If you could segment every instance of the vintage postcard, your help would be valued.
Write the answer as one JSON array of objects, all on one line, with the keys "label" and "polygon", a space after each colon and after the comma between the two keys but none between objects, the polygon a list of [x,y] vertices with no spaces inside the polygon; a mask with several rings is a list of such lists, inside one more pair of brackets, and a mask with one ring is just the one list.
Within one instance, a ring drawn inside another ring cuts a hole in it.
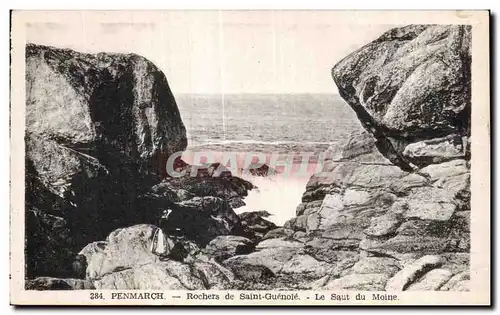
[{"label": "vintage postcard", "polygon": [[11,303],[17,305],[482,305],[490,305],[490,162],[489,11],[299,11],[281,10],[245,11],[171,11],[13,11],[11,33]]}]

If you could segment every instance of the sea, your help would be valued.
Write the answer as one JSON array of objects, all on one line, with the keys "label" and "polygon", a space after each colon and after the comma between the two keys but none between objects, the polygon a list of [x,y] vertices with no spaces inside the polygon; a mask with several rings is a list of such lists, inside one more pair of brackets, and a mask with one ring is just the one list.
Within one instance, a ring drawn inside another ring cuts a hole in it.
[{"label": "sea", "polygon": [[[276,153],[283,154],[299,154],[305,152],[317,155],[328,150],[338,150],[352,132],[361,130],[361,126],[354,112],[342,98],[335,94],[182,94],[174,95],[187,131],[188,143],[187,152],[211,152],[217,156],[229,152],[244,154],[248,152],[259,152],[267,155]],[[265,177],[239,174],[245,179],[253,183],[257,188],[250,191],[248,196],[244,199],[245,206],[235,209],[236,213],[265,210],[272,214],[267,219],[280,226],[289,219],[295,216],[296,207],[300,204],[307,183],[314,169],[305,176],[285,176],[273,175]]]}]

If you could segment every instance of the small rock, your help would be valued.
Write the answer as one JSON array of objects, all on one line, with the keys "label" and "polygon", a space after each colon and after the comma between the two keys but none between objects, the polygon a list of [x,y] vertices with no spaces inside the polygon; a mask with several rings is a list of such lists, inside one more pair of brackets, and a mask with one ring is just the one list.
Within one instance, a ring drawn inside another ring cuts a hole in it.
[{"label": "small rock", "polygon": [[453,287],[448,291],[470,291],[470,280],[464,280],[459,282]]},{"label": "small rock", "polygon": [[448,246],[449,242],[446,238],[434,236],[425,235],[414,237],[416,236],[409,236],[399,234],[387,240],[371,239],[364,239],[359,244],[359,248],[374,254],[394,257],[399,259],[412,257],[414,259],[423,255],[432,255],[442,253]]},{"label": "small rock", "polygon": [[269,231],[269,232],[264,235],[263,240],[277,238],[291,237],[294,235],[294,231],[292,229],[282,228],[284,227],[280,227],[275,229]]},{"label": "small rock", "polygon": [[356,274],[380,274],[385,273],[391,276],[400,270],[400,269],[396,260],[392,258],[386,257],[365,257],[360,260],[354,264],[354,266],[350,269],[349,273]]},{"label": "small rock", "polygon": [[229,264],[228,266],[234,274],[237,279],[254,282],[264,282],[272,278],[276,276],[270,269],[265,266],[261,265],[245,264]]},{"label": "small rock", "polygon": [[265,211],[255,211],[253,212],[245,212],[238,214],[240,220],[245,232],[245,236],[249,238],[254,241],[259,241],[270,231],[277,228],[277,227],[274,223],[263,218],[269,216],[269,212]]},{"label": "small rock", "polygon": [[346,206],[357,205],[361,205],[369,201],[371,196],[369,192],[368,191],[352,189],[348,189],[344,192],[343,199],[343,204]]},{"label": "small rock", "polygon": [[422,275],[426,273],[430,269],[438,267],[443,264],[443,260],[439,256],[431,255],[421,257],[414,262],[405,267],[393,276],[387,283],[385,290],[388,291],[403,291],[417,279]]},{"label": "small rock", "polygon": [[[226,272],[219,270],[220,266],[209,264],[196,264],[194,263],[188,264],[170,260],[160,262],[136,266],[132,268],[108,274],[95,282],[97,289],[144,290],[203,290],[216,287],[221,288],[228,287],[230,279],[226,276]],[[215,287],[214,283],[219,283]],[[206,268],[210,266],[214,268]],[[204,282],[201,278],[205,279]]]},{"label": "small rock", "polygon": [[432,180],[436,180],[442,178],[453,177],[459,175],[465,174],[469,172],[466,161],[462,159],[456,159],[438,164],[432,164],[425,167],[420,170],[420,173],[427,174]]},{"label": "small rock", "polygon": [[452,290],[462,281],[466,280],[470,280],[470,275],[468,271],[464,271],[454,275],[450,280],[439,289],[442,291],[448,291]]},{"label": "small rock", "polygon": [[241,197],[235,197],[228,200],[228,201],[231,207],[234,209],[245,206],[246,205],[244,201],[243,201]]},{"label": "small rock", "polygon": [[275,274],[281,272],[283,266],[295,256],[301,252],[301,248],[291,247],[272,247],[253,252],[247,255],[243,255],[235,256],[224,261],[222,264],[232,270],[236,268],[241,265],[248,266],[246,265],[264,266],[269,269]]},{"label": "small rock", "polygon": [[452,159],[461,158],[465,158],[465,149],[463,145],[461,137],[457,135],[450,135],[443,138],[435,138],[433,139],[420,141],[408,144],[403,151],[402,155],[412,159],[419,159],[434,163],[438,163]]},{"label": "small rock", "polygon": [[366,235],[377,237],[384,236],[389,234],[393,234],[397,229],[401,223],[401,215],[390,213],[383,215],[383,216],[372,218],[370,227],[369,227],[363,231]]},{"label": "small rock", "polygon": [[382,291],[389,278],[386,274],[350,274],[337,279],[332,280],[325,285],[322,289],[331,290],[355,290],[378,291]]},{"label": "small rock", "polygon": [[429,220],[446,221],[450,219],[456,209],[456,205],[452,203],[424,203],[420,200],[410,200],[408,203],[409,210],[405,213],[405,217],[410,218],[418,218],[422,220]]},{"label": "small rock", "polygon": [[180,202],[181,201],[185,201],[191,199],[195,196],[194,194],[184,189],[178,189],[176,192],[177,196]]},{"label": "small rock", "polygon": [[419,280],[408,287],[407,291],[434,291],[438,290],[452,277],[452,273],[448,270],[444,269],[433,269],[427,273]]},{"label": "small rock", "polygon": [[280,273],[289,274],[306,274],[313,275],[316,277],[321,277],[325,275],[331,267],[330,265],[324,262],[320,262],[309,255],[304,254],[300,254],[293,257],[289,261],[285,263]]},{"label": "small rock", "polygon": [[256,249],[259,250],[271,248],[278,248],[282,247],[287,248],[302,248],[303,244],[299,242],[293,241],[289,241],[284,239],[280,239],[274,238],[272,239],[268,239],[264,240],[257,244]]},{"label": "small rock", "polygon": [[398,194],[407,194],[412,188],[424,186],[428,184],[429,180],[422,176],[415,173],[411,173],[406,176],[402,178],[398,179],[392,183],[390,185],[391,190]]},{"label": "small rock", "polygon": [[217,261],[222,261],[234,256],[238,255],[247,254],[253,250],[255,246],[252,241],[246,238],[239,236],[228,235],[226,236],[219,236],[215,238],[209,243],[205,249],[206,253]]}]

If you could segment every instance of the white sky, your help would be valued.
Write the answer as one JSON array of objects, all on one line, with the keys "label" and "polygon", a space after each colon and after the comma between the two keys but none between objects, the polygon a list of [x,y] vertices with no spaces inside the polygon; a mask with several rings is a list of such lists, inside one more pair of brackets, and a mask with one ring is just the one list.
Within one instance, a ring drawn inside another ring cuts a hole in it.
[{"label": "white sky", "polygon": [[57,46],[88,52],[132,52],[142,55],[155,63],[165,74],[174,93],[338,93],[329,71],[334,64],[351,52],[381,35],[385,31],[397,25],[366,24],[353,13],[351,22],[337,20],[334,12],[321,11],[163,11],[140,16],[135,14],[126,19],[112,19],[83,12],[74,12],[59,19],[55,16],[52,23],[34,21],[28,25],[26,37],[28,42]]}]

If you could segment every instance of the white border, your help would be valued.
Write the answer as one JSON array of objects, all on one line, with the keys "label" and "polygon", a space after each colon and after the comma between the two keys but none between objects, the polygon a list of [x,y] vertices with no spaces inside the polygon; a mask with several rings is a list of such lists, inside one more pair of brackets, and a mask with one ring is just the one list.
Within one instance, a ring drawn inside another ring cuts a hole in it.
[{"label": "white border", "polygon": [[[450,1],[423,0],[416,2],[387,1],[383,0],[375,1],[364,1],[352,0],[343,2],[321,1],[314,0],[302,1],[296,1],[292,0],[270,3],[270,1],[255,0],[251,1],[238,1],[238,5],[233,1],[213,0],[209,2],[201,0],[195,1],[185,0],[176,4],[149,0],[135,1],[124,0],[110,4],[97,0],[89,0],[80,3],[74,2],[47,0],[42,2],[38,1],[20,1],[15,2],[12,7],[23,9],[54,9],[58,8],[71,9],[110,9],[129,9],[180,8],[209,8],[213,9],[220,8],[284,8],[288,9],[295,8],[320,9],[368,9],[372,8],[379,9],[453,9],[457,8],[468,9],[475,9],[492,8],[494,12],[498,12],[499,2],[479,0],[471,1],[464,1],[460,0]],[[9,160],[7,152],[9,151],[8,126],[9,109],[5,104],[2,108],[4,122],[0,131],[2,135],[0,144],[5,153],[2,157],[0,170],[3,179],[0,189],[4,200],[9,200],[9,186],[7,180],[9,176]],[[4,10],[0,11],[2,19],[3,48],[0,50],[3,54],[2,63],[4,78],[1,88],[4,104],[8,102],[9,91],[7,74],[9,69],[8,60],[8,24],[9,14],[7,10],[9,6],[7,2],[2,2],[1,6]],[[9,305],[7,299],[9,288],[8,278],[4,276],[4,282],[2,282],[2,295],[5,300],[3,306]],[[6,275],[8,271],[8,258],[7,254],[2,262],[2,274]],[[8,238],[4,237],[2,244],[3,253],[6,253],[9,247]],[[8,230],[8,211],[4,211],[4,230]],[[494,51],[498,52],[498,40],[496,40]],[[498,90],[498,80],[492,89]],[[361,313],[365,311],[357,309],[354,313]],[[468,309],[466,311],[474,314],[474,310]],[[499,113],[498,109],[494,118],[498,118]],[[494,143],[498,146],[498,135]],[[496,291],[496,301],[498,301],[498,289]],[[385,311],[383,310],[369,309],[372,311]],[[175,313],[180,310],[168,310]],[[100,312],[103,310],[93,310],[93,312]],[[10,307],[7,312],[14,311]],[[134,309],[134,312],[140,311],[140,309]],[[42,313],[46,310],[36,310]],[[497,215],[495,224],[499,220]],[[197,308],[196,312],[203,311]],[[289,309],[284,311],[288,312],[293,310]],[[495,190],[494,196],[498,195]],[[491,71],[496,72],[496,68]]]}]

